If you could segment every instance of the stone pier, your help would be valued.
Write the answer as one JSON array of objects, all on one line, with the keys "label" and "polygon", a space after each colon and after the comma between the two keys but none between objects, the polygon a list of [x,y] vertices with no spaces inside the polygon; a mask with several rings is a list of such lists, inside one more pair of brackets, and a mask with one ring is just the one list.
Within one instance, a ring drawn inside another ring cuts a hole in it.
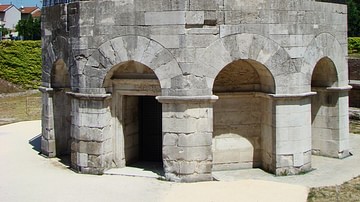
[{"label": "stone pier", "polygon": [[45,0],[42,15],[43,80],[41,90],[43,94],[42,133],[42,153],[49,157],[71,155],[71,168],[81,173],[100,174],[109,169],[130,166],[138,162],[149,161],[163,165],[166,179],[179,182],[190,182],[212,180],[212,171],[259,168],[278,175],[300,174],[311,170],[311,154],[344,159],[349,155],[348,102],[349,83],[347,61],[347,8],[344,4],[320,2],[313,0],[251,0],[246,1],[202,0],[165,1],[161,0],[103,1],[104,0],[60,2]]}]

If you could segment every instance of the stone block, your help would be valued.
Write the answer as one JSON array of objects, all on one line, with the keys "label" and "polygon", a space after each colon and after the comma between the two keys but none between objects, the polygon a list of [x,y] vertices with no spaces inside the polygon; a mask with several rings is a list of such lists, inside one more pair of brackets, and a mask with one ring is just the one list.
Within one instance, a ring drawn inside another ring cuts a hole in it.
[{"label": "stone block", "polygon": [[170,133],[192,133],[196,132],[197,128],[196,127],[196,120],[192,119],[185,119],[167,118],[163,118],[163,132]]},{"label": "stone block", "polygon": [[306,47],[288,47],[290,48],[285,48],[285,49],[288,53],[291,58],[302,58],[305,53],[306,49]]},{"label": "stone block", "polygon": [[178,135],[174,133],[165,133],[163,137],[163,145],[166,146],[176,146],[178,141]]},{"label": "stone block", "polygon": [[111,140],[105,140],[107,141],[99,142],[93,142],[79,141],[78,143],[79,151],[80,153],[84,153],[96,155],[99,155],[107,153],[111,151]]},{"label": "stone block", "polygon": [[184,38],[182,40],[183,42],[179,45],[184,48],[186,47],[190,48],[191,47],[200,48],[204,48],[208,47],[211,43],[215,42],[218,38],[216,35],[210,35],[206,34],[202,35],[198,34],[200,35],[188,35]]},{"label": "stone block", "polygon": [[280,168],[283,167],[290,167],[294,166],[294,162],[293,155],[278,155],[276,156],[277,160],[276,159],[277,163],[276,167]]},{"label": "stone block", "polygon": [[293,166],[296,167],[300,167],[304,165],[304,153],[295,153],[293,156]]},{"label": "stone block", "polygon": [[266,20],[266,18],[264,19],[265,18],[261,16],[261,11],[259,10],[241,10],[239,11],[229,11],[225,12],[225,24],[261,24],[263,20]]},{"label": "stone block", "polygon": [[72,137],[78,140],[87,141],[98,141],[100,142],[109,139],[111,136],[111,131],[110,126],[109,126],[102,128],[95,128],[80,126],[72,125],[71,128],[72,131],[71,134]]},{"label": "stone block", "polygon": [[251,169],[255,167],[253,162],[242,162],[238,163],[214,163],[212,171],[223,171],[232,170],[247,169]]},{"label": "stone block", "polygon": [[186,12],[184,11],[174,11],[170,12],[168,11],[165,11],[161,12],[146,12],[145,15],[145,25],[181,25],[185,24],[185,18]]},{"label": "stone block", "polygon": [[239,150],[233,149],[227,149],[229,150],[214,151],[213,156],[213,162],[216,164],[224,164],[237,163],[252,162],[253,160],[253,151],[248,151],[240,152]]},{"label": "stone block", "polygon": [[204,23],[204,11],[189,11],[185,13],[185,24],[190,25],[203,25]]},{"label": "stone block", "polygon": [[217,27],[204,27],[200,28],[190,28],[186,30],[187,35],[188,34],[195,35],[218,35],[219,33],[219,28]]},{"label": "stone block", "polygon": [[98,128],[103,128],[109,126],[111,119],[110,113],[100,114],[93,114],[81,113],[77,113],[76,115],[75,113],[72,119],[72,123],[77,126],[91,127]]},{"label": "stone block", "polygon": [[195,161],[202,161],[211,160],[212,158],[211,146],[195,147],[184,147],[168,146],[164,146],[163,149],[163,159],[166,160],[174,160]]},{"label": "stone block", "polygon": [[180,162],[176,160],[165,160],[163,161],[164,163],[164,168],[165,174],[168,173],[176,174],[180,172]]},{"label": "stone block", "polygon": [[99,175],[105,174],[104,173],[105,168],[104,170],[104,168],[88,167],[79,167],[78,169],[80,173],[84,174]]},{"label": "stone block", "polygon": [[198,173],[210,173],[212,170],[213,165],[212,161],[200,161],[202,162],[197,162],[196,166],[195,167],[195,172]]},{"label": "stone block", "polygon": [[178,145],[178,146],[183,147],[188,147],[207,146],[211,146],[212,144],[212,133],[195,133],[191,134],[179,134]]},{"label": "stone block", "polygon": [[47,121],[45,120],[43,120],[42,123],[46,123],[42,126],[42,136],[46,139],[50,140],[54,140],[55,138],[55,132],[53,127],[46,126],[47,124],[46,125]]},{"label": "stone block", "polygon": [[185,30],[183,25],[170,25],[164,26],[160,25],[157,25],[149,27],[150,33],[152,35],[181,35],[185,34]]},{"label": "stone block", "polygon": [[208,174],[199,174],[185,175],[181,175],[179,176],[180,178],[179,182],[188,182],[186,183],[195,182],[207,181],[211,181],[213,180],[212,175],[211,173],[206,173]]},{"label": "stone block", "polygon": [[88,167],[98,168],[107,169],[105,168],[110,168],[112,163],[112,154],[110,153],[102,155],[99,156],[97,155],[89,155],[88,158]]},{"label": "stone block", "polygon": [[77,152],[75,153],[76,157],[76,165],[80,167],[87,167],[88,165],[88,154],[86,153],[81,153]]},{"label": "stone block", "polygon": [[178,62],[194,62],[195,60],[196,49],[192,48],[177,48],[179,49],[175,49],[171,50],[172,53]]},{"label": "stone block", "polygon": [[199,10],[204,10],[208,11],[215,10],[219,9],[219,7],[222,3],[222,1],[216,0],[192,0],[190,4],[190,10],[194,10],[192,11]]},{"label": "stone block", "polygon": [[194,162],[190,162],[182,161],[178,164],[180,164],[180,169],[178,174],[185,175],[191,174],[195,173],[196,164],[198,163]]},{"label": "stone block", "polygon": [[56,156],[56,149],[55,140],[50,140],[46,139],[43,137],[41,137],[41,153],[51,158]]},{"label": "stone block", "polygon": [[156,41],[160,44],[166,48],[171,49],[175,49],[180,48],[180,39],[178,35],[151,35],[151,38]]}]

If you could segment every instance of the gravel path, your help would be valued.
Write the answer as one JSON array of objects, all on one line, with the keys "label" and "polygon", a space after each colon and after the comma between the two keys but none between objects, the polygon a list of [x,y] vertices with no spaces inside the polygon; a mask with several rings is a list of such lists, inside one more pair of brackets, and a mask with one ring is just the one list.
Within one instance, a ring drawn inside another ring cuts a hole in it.
[{"label": "gravel path", "polygon": [[233,201],[260,202],[282,201],[291,202],[305,202],[307,197],[308,188],[302,186],[285,184],[281,183],[257,180],[236,180],[229,182],[208,182],[184,184],[161,181],[153,178],[135,177],[104,175],[100,176],[77,174],[69,169],[56,158],[52,159],[48,159],[38,155],[40,127],[41,125],[40,121],[30,121],[0,126],[0,202],[23,201],[37,202],[78,201],[84,201],[88,202],[103,201],[110,202],[114,201],[129,202],[139,202],[143,201],[150,202],[174,202],[178,201],[195,202],[206,202],[210,201],[214,202],[223,201],[229,202]]}]

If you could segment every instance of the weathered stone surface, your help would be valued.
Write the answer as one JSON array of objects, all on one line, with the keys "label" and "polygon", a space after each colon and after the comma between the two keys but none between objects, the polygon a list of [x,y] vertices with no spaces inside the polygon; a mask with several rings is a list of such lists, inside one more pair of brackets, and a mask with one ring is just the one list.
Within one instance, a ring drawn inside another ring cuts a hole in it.
[{"label": "weathered stone surface", "polygon": [[[185,182],[211,180],[211,169],[220,170],[259,167],[279,175],[295,174],[311,169],[311,153],[339,158],[349,155],[348,103],[347,38],[346,22],[347,12],[345,5],[331,4],[310,0],[296,1],[292,0],[250,1],[228,0],[183,0],[82,1],[53,5],[54,1],[46,1],[42,18],[42,48],[43,54],[42,89],[43,96],[42,127],[42,153],[50,157],[71,152],[71,167],[81,173],[100,174],[111,166],[122,167],[139,159],[147,146],[159,152],[157,161],[163,159],[166,179]],[[149,141],[141,142],[144,123],[151,125],[159,124],[157,134]],[[143,96],[157,97],[162,106],[140,102]],[[142,113],[144,108],[154,110],[148,118]]]},{"label": "weathered stone surface", "polygon": [[168,146],[164,146],[163,149],[163,158],[166,160],[175,160],[196,161],[202,161],[211,160],[212,158],[211,149],[212,148],[208,146],[196,147],[186,147]]}]

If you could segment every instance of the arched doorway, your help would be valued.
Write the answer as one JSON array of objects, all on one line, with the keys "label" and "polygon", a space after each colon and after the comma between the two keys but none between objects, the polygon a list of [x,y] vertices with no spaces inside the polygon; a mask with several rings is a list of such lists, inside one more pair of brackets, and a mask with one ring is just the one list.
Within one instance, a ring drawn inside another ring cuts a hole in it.
[{"label": "arched doorway", "polygon": [[56,156],[70,155],[71,139],[70,133],[71,127],[71,98],[65,93],[70,91],[70,78],[67,66],[61,58],[55,62],[51,71],[51,75],[50,79],[51,83],[51,87],[53,90],[53,99],[52,104],[53,112],[54,132],[55,138]]},{"label": "arched doorway", "polygon": [[151,162],[162,163],[162,106],[154,97],[161,94],[161,90],[159,81],[156,75],[150,68],[143,64],[135,61],[128,61],[115,66],[109,71],[104,84],[108,92],[112,92],[112,99],[110,103],[111,107],[111,112],[113,119],[112,129],[113,139],[113,159],[117,167],[122,167],[134,164],[140,162]]},{"label": "arched doorway", "polygon": [[337,86],[338,77],[335,65],[329,57],[324,57],[318,61],[313,71],[312,77],[311,84],[312,91],[317,93],[312,99],[311,110],[312,108],[312,148],[313,154],[319,155],[326,156],[338,157],[339,147],[338,149],[339,137],[339,93],[331,89]]},{"label": "arched doorway", "polygon": [[272,109],[272,99],[266,95],[275,93],[275,86],[273,77],[267,68],[258,62],[249,60],[237,60],[229,64],[222,69],[214,81],[213,93],[220,98],[214,105],[213,161],[213,170],[225,170],[260,167],[269,170],[273,163],[271,158],[274,152],[273,150]]}]

